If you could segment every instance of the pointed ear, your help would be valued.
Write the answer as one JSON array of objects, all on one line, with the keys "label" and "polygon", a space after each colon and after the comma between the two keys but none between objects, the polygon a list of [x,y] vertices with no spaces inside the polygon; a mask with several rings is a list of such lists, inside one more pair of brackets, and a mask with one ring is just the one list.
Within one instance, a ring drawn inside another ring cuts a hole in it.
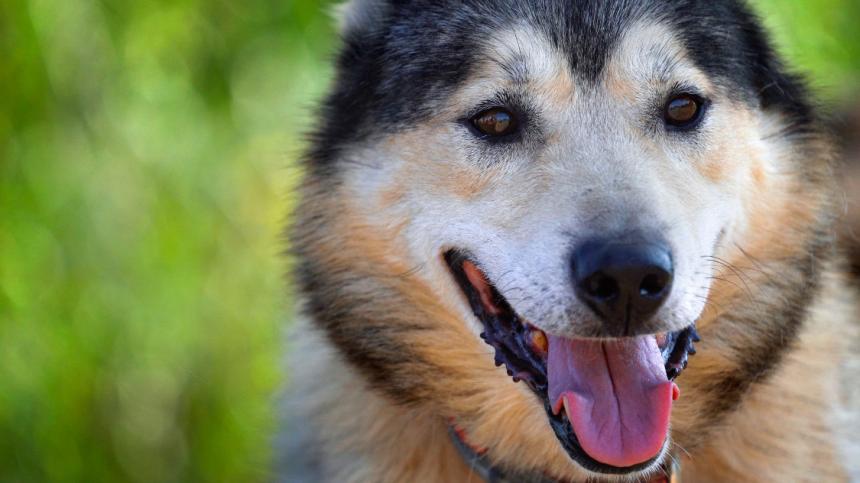
[{"label": "pointed ear", "polygon": [[388,13],[389,5],[388,0],[349,0],[334,8],[334,16],[338,24],[340,34],[344,37],[363,34],[376,28],[383,22]]}]

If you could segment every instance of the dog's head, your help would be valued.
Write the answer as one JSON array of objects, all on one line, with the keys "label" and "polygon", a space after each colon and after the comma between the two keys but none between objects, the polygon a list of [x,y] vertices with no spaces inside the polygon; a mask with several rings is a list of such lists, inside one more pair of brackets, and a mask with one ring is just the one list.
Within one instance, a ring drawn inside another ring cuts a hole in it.
[{"label": "dog's head", "polygon": [[[741,258],[755,264],[808,252],[808,235],[827,205],[821,186],[827,176],[821,153],[811,146],[815,126],[798,82],[784,74],[751,14],[736,1],[476,1],[359,0],[345,6],[336,84],[309,157],[309,179],[296,237],[310,310],[345,355],[379,387],[401,402],[426,405],[467,428],[471,438],[502,465],[536,468],[561,476],[582,476],[582,472],[639,475],[656,468],[669,446],[670,413],[679,390],[672,381],[686,364],[697,320],[703,329],[750,290],[735,266]],[[493,354],[512,376],[529,384],[516,384],[493,366]]]}]

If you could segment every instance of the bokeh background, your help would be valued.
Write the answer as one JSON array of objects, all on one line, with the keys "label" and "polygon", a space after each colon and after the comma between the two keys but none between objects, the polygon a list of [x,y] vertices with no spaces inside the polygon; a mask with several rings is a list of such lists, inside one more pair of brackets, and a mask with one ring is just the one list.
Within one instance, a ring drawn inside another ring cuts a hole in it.
[{"label": "bokeh background", "polygon": [[[291,307],[281,232],[292,204],[291,189],[301,178],[296,164],[314,107],[332,76],[328,62],[335,46],[329,3],[312,0],[140,0],[1,0],[0,5],[0,482],[74,481],[84,482],[265,481],[271,478],[272,440],[275,427],[274,394],[289,378],[282,373],[283,329],[289,324]],[[860,0],[757,0],[757,5],[790,61],[809,74],[821,98],[846,120],[860,110]]]}]

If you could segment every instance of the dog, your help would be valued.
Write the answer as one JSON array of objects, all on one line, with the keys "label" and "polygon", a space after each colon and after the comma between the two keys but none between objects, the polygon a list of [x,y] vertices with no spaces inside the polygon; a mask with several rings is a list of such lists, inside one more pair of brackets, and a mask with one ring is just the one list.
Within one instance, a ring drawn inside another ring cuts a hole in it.
[{"label": "dog", "polygon": [[845,481],[857,476],[857,343],[858,297],[835,239],[840,200],[833,170],[834,148],[803,81],[784,67],[751,9],[740,0],[352,0],[339,10],[341,43],[333,82],[303,162],[304,179],[289,236],[302,315],[288,333],[290,377],[282,439],[283,481],[417,482],[520,481]]},{"label": "dog", "polygon": [[835,125],[833,130],[839,140],[842,161],[838,175],[843,179],[843,193],[845,193],[845,206],[840,223],[842,234],[842,241],[847,250],[853,271],[860,281],[860,104],[848,106],[849,108],[836,116],[835,121],[830,121]]}]

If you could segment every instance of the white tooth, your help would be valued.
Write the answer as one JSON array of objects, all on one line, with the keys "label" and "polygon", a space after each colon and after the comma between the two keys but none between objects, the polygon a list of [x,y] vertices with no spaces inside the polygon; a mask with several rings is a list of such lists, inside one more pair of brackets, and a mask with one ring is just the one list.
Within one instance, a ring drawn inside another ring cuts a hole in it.
[{"label": "white tooth", "polygon": [[562,397],[563,405],[565,412],[565,413],[569,420],[570,420],[570,416],[571,410],[568,406],[569,402],[568,403],[569,399],[568,397]]}]

